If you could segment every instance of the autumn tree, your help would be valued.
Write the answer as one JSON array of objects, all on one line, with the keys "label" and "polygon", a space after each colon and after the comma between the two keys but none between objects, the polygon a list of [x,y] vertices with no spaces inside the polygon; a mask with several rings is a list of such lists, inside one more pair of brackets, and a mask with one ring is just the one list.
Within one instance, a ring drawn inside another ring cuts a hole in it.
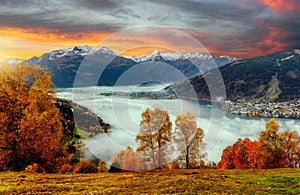
[{"label": "autumn tree", "polygon": [[221,161],[218,164],[218,169],[242,169],[257,168],[257,158],[256,153],[257,155],[258,142],[256,141],[252,141],[248,138],[245,138],[243,141],[240,137],[232,146],[229,146],[224,149],[221,157]]},{"label": "autumn tree", "polygon": [[190,168],[195,167],[199,164],[200,160],[206,155],[200,150],[203,150],[204,146],[203,137],[204,139],[204,133],[202,129],[197,127],[195,117],[192,113],[188,112],[184,114],[177,116],[175,123],[176,126],[174,136],[173,134],[173,139],[175,143],[177,146],[177,151],[181,153],[181,154],[178,158],[179,161],[184,161],[183,165],[184,165],[185,168]]},{"label": "autumn tree", "polygon": [[99,160],[98,167],[98,172],[101,173],[109,171],[108,170],[108,168],[105,161],[101,160]]},{"label": "autumn tree", "polygon": [[227,146],[223,151],[221,158],[221,161],[218,163],[217,168],[220,169],[233,169],[235,168],[234,161],[233,163],[234,157],[233,146]]},{"label": "autumn tree", "polygon": [[38,66],[20,65],[12,66],[3,64],[0,68],[0,169],[22,170],[29,165],[36,163],[42,166],[49,172],[57,162],[58,153],[63,153],[59,145],[62,134],[62,128],[59,111],[54,104],[56,91],[51,88],[51,79],[49,73]]},{"label": "autumn tree", "polygon": [[248,154],[249,154],[248,148],[246,147],[245,142],[249,141],[247,137],[245,140],[239,139],[238,140],[233,146],[233,150],[234,154],[233,159],[233,164],[234,164],[236,169],[245,169],[249,168]]},{"label": "autumn tree", "polygon": [[295,167],[299,167],[300,165],[300,136],[299,136],[297,131],[287,131],[287,130],[280,134],[281,144],[282,149],[286,152],[287,156],[288,166],[292,168]]},{"label": "autumn tree", "polygon": [[172,124],[169,115],[167,111],[161,110],[158,107],[151,111],[148,107],[142,114],[142,119],[140,123],[140,129],[138,134],[136,137],[136,141],[138,145],[137,151],[141,154],[145,161],[148,162],[149,169],[158,168],[162,167],[163,165],[167,164],[167,155],[169,148],[168,143],[172,142],[171,141],[171,132]]},{"label": "autumn tree", "polygon": [[259,143],[260,142],[256,140],[252,141],[250,139],[246,138],[244,139],[244,143],[248,151],[247,159],[248,167],[246,168],[253,169],[258,168],[258,163],[257,154]]},{"label": "autumn tree", "polygon": [[279,132],[279,125],[276,121],[275,119],[270,119],[266,124],[266,129],[260,132],[258,151],[257,155],[258,163],[259,168],[278,168],[283,167],[287,164],[286,159],[286,153],[282,148],[282,146]]},{"label": "autumn tree", "polygon": [[218,164],[218,169],[243,169],[252,168],[250,169],[259,168],[269,168],[292,167],[300,167],[300,137],[296,131],[284,131],[283,133],[279,133],[279,126],[275,119],[270,119],[266,124],[266,129],[260,132],[260,136],[258,141],[252,141],[247,138],[243,139],[245,140],[239,139],[231,146],[226,147],[223,151],[222,155],[221,160]]},{"label": "autumn tree", "polygon": [[130,146],[127,146],[125,150],[121,150],[118,154],[115,155],[112,161],[113,164],[116,164],[120,167],[116,167],[124,171],[138,171],[143,169],[143,168],[140,157],[139,157],[138,153],[133,150]]}]

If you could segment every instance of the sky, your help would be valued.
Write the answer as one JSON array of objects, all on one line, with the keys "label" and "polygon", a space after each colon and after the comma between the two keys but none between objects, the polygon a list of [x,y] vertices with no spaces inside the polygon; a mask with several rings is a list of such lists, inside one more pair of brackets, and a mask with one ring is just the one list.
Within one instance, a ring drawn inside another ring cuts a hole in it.
[{"label": "sky", "polygon": [[[138,56],[145,53],[149,53],[157,47],[167,50],[183,45],[185,40],[179,36],[173,36],[171,32],[188,34],[203,45],[211,53],[217,55],[227,55],[233,57],[245,58],[277,52],[300,48],[300,0],[294,0],[137,0],[39,0],[0,0],[0,59],[9,57],[28,58],[58,49],[66,48],[83,45],[88,45],[96,47],[106,46],[118,53],[123,53]],[[139,31],[133,29],[142,29],[147,27],[155,28],[155,33],[124,33],[130,31]],[[190,48],[186,44],[178,52],[197,52],[197,47]],[[162,33],[167,31],[170,33]]]}]

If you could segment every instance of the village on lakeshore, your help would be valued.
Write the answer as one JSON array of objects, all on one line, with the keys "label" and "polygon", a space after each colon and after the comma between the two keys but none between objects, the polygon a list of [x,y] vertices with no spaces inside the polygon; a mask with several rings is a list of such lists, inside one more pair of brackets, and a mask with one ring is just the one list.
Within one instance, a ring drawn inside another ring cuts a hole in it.
[{"label": "village on lakeshore", "polygon": [[246,101],[241,99],[236,101],[231,101],[229,100],[225,101],[225,105],[223,107],[226,111],[232,114],[236,114],[241,115],[255,117],[267,117],[282,118],[286,118],[299,119],[300,117],[300,100],[289,101],[279,102],[273,101],[271,102],[263,100],[258,100],[254,102],[248,101]]}]

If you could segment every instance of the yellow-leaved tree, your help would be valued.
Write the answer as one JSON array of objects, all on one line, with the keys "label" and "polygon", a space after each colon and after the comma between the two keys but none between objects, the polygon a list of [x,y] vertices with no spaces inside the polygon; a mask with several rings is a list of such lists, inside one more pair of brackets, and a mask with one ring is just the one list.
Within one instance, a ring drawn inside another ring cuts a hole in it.
[{"label": "yellow-leaved tree", "polygon": [[3,64],[0,68],[0,169],[16,170],[17,171],[23,170],[29,165],[36,163],[43,167],[48,172],[53,171],[58,155],[61,154],[60,140],[62,136],[62,125],[59,111],[54,104],[56,98],[55,96],[56,92],[51,87],[51,78],[48,72],[38,66],[20,65],[12,66]]},{"label": "yellow-leaved tree", "polygon": [[199,166],[200,161],[205,155],[205,154],[202,150],[204,149],[204,145],[205,145],[203,141],[204,135],[204,133],[202,129],[197,127],[195,116],[190,112],[185,113],[187,114],[178,115],[175,121],[175,132],[173,136],[174,141],[177,146],[177,151],[181,153],[178,158],[179,162],[186,168],[194,168]]},{"label": "yellow-leaved tree", "polygon": [[286,153],[283,149],[283,147],[280,134],[278,133],[279,129],[279,125],[275,119],[274,118],[269,120],[266,124],[266,129],[260,132],[259,143],[258,149],[257,150],[257,154],[258,168],[278,168],[283,167],[288,163],[286,162],[287,158]]},{"label": "yellow-leaved tree", "polygon": [[289,131],[287,130],[280,134],[280,138],[282,142],[282,144],[281,144],[284,151],[286,152],[287,156],[288,166],[292,168],[296,167],[300,167],[300,136],[299,136],[297,131]]},{"label": "yellow-leaved tree", "polygon": [[140,128],[139,132],[136,137],[136,141],[138,145],[137,151],[148,165],[147,169],[159,168],[167,164],[168,159],[167,156],[170,149],[169,144],[171,141],[171,132],[172,124],[168,112],[157,108],[151,111],[148,107],[142,114],[142,119],[140,123]]}]

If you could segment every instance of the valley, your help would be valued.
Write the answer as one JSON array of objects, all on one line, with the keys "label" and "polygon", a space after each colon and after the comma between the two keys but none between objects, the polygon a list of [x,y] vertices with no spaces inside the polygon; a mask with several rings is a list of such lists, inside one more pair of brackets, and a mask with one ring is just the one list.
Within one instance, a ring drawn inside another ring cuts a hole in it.
[{"label": "valley", "polygon": [[245,0],[185,0],[140,1],[124,0],[77,0],[73,1],[55,0],[38,1],[34,0],[17,1],[1,0],[0,8],[0,194],[165,194],[300,194],[300,0]]},{"label": "valley", "polygon": [[[177,115],[190,111],[196,116],[197,124],[204,129],[207,155],[205,162],[219,162],[222,150],[240,137],[248,137],[253,140],[257,139],[260,130],[264,128],[266,121],[273,117],[277,118],[281,131],[288,129],[300,129],[299,112],[299,74],[298,70],[299,62],[299,55],[298,50],[278,53],[246,59],[231,58],[222,56],[218,57],[196,53],[181,54],[177,53],[163,53],[156,50],[152,54],[139,57],[125,58],[104,47],[96,49],[86,46],[79,46],[62,50],[57,50],[25,61],[31,64],[36,63],[47,69],[53,77],[53,81],[58,91],[58,98],[71,100],[77,108],[81,108],[83,115],[74,113],[74,120],[81,134],[85,138],[85,145],[93,155],[110,163],[115,154],[127,146],[136,147],[135,137],[138,131],[142,112],[147,108],[158,108],[168,111],[173,122]],[[97,132],[111,132],[108,134],[98,134]],[[81,119],[92,116],[88,121]],[[86,107],[88,111],[80,107],[79,105]],[[88,124],[91,119],[94,124]],[[204,74],[197,73],[196,69]],[[95,132],[88,131],[93,128]],[[108,150],[105,146],[111,146]]]}]

